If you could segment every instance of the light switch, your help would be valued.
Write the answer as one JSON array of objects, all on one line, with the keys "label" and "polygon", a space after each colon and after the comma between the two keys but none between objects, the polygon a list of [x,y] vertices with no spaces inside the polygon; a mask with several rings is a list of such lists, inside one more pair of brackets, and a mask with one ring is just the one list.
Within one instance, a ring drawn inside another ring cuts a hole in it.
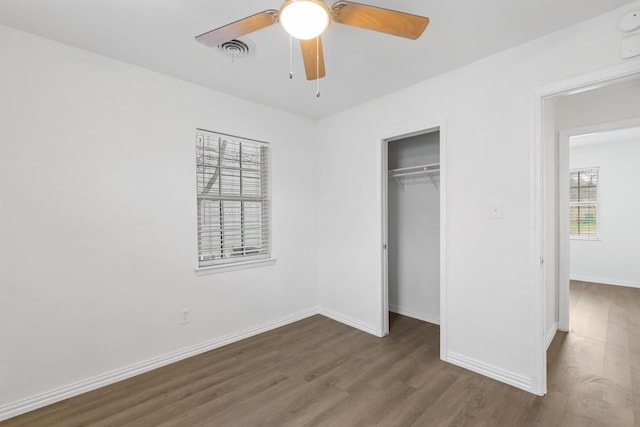
[{"label": "light switch", "polygon": [[621,41],[621,55],[622,59],[628,59],[640,55],[640,34],[638,34],[633,36],[625,38]]},{"label": "light switch", "polygon": [[495,219],[502,219],[503,217],[503,213],[502,202],[493,202],[490,206],[490,218]]}]

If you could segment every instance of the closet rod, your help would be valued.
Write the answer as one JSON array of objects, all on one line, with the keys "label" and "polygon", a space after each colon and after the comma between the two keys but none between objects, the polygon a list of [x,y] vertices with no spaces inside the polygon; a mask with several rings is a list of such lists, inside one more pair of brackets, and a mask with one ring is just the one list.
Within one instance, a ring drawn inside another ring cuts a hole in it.
[{"label": "closet rod", "polygon": [[415,166],[393,169],[388,172],[389,176],[394,177],[405,176],[417,174],[431,173],[440,172],[440,166],[438,162],[433,164],[419,165]]},{"label": "closet rod", "polygon": [[428,174],[435,173],[439,173],[440,169],[438,168],[439,169],[434,169],[418,171],[410,172],[399,173],[395,173],[391,176],[395,178],[395,177],[399,177],[417,175]]}]

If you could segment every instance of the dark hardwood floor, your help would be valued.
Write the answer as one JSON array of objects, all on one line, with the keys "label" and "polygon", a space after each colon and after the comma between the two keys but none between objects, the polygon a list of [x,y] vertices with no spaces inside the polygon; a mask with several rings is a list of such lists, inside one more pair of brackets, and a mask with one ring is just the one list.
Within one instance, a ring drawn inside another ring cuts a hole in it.
[{"label": "dark hardwood floor", "polygon": [[549,391],[545,397],[538,397],[439,360],[439,326],[396,315],[391,316],[391,335],[380,339],[321,316],[316,316],[29,413],[0,423],[2,427],[27,426],[402,426],[640,426],[640,290],[575,282],[572,286],[572,333],[558,333],[548,351]]}]

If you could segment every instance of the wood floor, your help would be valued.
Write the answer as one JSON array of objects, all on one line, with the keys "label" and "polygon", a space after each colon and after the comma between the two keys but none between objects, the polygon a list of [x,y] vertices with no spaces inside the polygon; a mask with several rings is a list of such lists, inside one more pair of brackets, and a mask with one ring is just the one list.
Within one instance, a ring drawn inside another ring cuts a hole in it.
[{"label": "wood floor", "polygon": [[439,361],[439,327],[405,317],[392,314],[390,336],[380,339],[320,316],[313,317],[32,412],[0,423],[2,427],[19,426],[331,426],[640,426],[640,290],[575,282],[572,286],[572,333],[558,333],[548,352],[549,392],[542,398]]}]

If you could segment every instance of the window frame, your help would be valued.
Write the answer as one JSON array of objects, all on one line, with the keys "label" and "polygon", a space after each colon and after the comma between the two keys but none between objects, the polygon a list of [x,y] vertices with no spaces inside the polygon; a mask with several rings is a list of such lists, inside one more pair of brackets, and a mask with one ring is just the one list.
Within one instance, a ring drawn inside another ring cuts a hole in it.
[{"label": "window frame", "polygon": [[[272,233],[271,220],[271,173],[270,166],[271,148],[268,142],[197,128],[195,141],[196,191],[196,273],[230,271],[274,263],[271,244]],[[243,148],[251,147],[252,151],[246,151],[255,158],[259,158],[257,169],[243,168],[244,155]],[[233,204],[236,211],[232,217],[235,222],[232,231],[229,225],[224,226],[226,215],[223,208],[225,203]],[[211,231],[205,239],[203,227],[217,228],[220,239],[220,246],[211,246],[219,237],[212,237]],[[258,193],[247,195],[243,190],[243,181],[249,178],[254,181],[253,189]],[[225,242],[224,235],[235,233],[235,239],[229,238],[236,243]],[[214,147],[216,138],[219,142],[217,151],[210,145],[206,148],[206,142],[213,141]],[[253,205],[252,216],[246,211],[248,202]],[[220,150],[221,141],[232,150]],[[250,232],[255,239],[251,241],[244,237]],[[218,210],[216,214],[206,213],[208,209]],[[250,247],[254,242],[259,241],[259,247]],[[217,192],[210,194],[212,187],[217,187]],[[202,249],[205,241],[209,244],[209,248]],[[235,252],[241,247],[242,255]],[[241,243],[236,249],[239,237]],[[215,219],[207,222],[206,218]],[[215,159],[207,161],[207,157]]]},{"label": "window frame", "polygon": [[[597,241],[601,240],[600,235],[600,171],[598,166],[588,167],[574,168],[569,170],[569,236],[571,240],[593,241]],[[595,187],[596,191],[595,200],[586,202],[574,201],[571,200],[571,178],[573,174],[583,172],[592,172],[595,171],[597,178]],[[595,233],[590,235],[571,234],[572,227],[571,212],[573,207],[593,207],[595,211]]]}]

